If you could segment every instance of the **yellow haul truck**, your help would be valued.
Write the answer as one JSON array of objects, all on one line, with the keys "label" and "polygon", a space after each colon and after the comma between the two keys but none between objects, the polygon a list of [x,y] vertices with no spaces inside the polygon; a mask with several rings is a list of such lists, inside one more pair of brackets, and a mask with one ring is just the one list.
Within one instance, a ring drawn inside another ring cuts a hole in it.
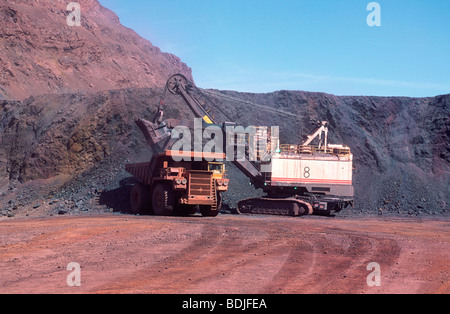
[{"label": "yellow haul truck", "polygon": [[[142,213],[146,212],[161,216],[172,215],[187,215],[196,213],[199,208],[203,216],[217,216],[221,209],[222,200],[221,193],[228,191],[229,181],[226,177],[225,164],[205,160],[208,156],[203,155],[203,160],[187,162],[183,161],[177,162],[172,158],[179,153],[170,150],[153,157],[149,163],[130,164],[126,165],[126,170],[138,181],[132,189],[130,200],[133,213]],[[218,155],[213,158],[224,158]]]}]

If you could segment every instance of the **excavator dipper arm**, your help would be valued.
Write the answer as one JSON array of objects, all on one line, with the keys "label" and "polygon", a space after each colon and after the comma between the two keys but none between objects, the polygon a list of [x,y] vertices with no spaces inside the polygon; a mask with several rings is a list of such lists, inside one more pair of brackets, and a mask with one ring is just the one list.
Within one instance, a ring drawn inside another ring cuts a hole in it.
[{"label": "excavator dipper arm", "polygon": [[[198,100],[189,93],[189,90],[194,86],[187,79],[187,78],[180,74],[176,74],[169,78],[166,86],[168,91],[173,94],[182,96],[184,100],[197,118],[201,118],[206,124],[210,125],[217,124],[214,119],[203,107]],[[250,161],[246,159],[237,160],[233,157],[232,163],[236,165],[238,169],[246,175],[257,188],[263,187],[263,179],[262,175]],[[233,123],[225,122],[222,126],[223,133],[226,135],[227,126],[236,125]]]}]

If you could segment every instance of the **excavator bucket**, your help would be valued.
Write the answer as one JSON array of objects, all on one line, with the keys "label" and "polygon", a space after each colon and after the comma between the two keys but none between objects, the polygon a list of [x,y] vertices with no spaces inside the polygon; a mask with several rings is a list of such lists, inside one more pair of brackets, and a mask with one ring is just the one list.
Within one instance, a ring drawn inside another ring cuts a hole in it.
[{"label": "excavator bucket", "polygon": [[135,122],[143,134],[145,138],[147,143],[150,147],[154,147],[156,145],[161,146],[165,146],[164,144],[170,140],[171,134],[168,128],[166,123],[156,124],[151,122],[144,119],[139,119]]}]

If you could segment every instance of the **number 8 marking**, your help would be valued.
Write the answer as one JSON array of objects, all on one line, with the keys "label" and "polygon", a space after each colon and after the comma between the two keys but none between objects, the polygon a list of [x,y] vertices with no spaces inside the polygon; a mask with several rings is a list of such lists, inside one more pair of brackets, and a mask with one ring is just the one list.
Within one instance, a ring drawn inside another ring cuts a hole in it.
[{"label": "number 8 marking", "polygon": [[310,176],[310,171],[311,171],[309,167],[305,167],[304,172],[304,176],[305,178],[309,178]]}]

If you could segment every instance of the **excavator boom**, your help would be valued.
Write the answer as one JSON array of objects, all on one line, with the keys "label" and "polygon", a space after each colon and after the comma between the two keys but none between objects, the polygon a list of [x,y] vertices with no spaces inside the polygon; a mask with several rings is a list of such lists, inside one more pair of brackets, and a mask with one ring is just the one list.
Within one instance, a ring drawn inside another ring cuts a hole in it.
[{"label": "excavator boom", "polygon": [[[196,118],[201,118],[206,125],[219,125],[215,120],[213,116],[209,114],[195,97],[191,96],[189,90],[194,88],[193,84],[188,81],[182,74],[176,74],[169,78],[166,86],[168,91],[175,95],[180,95],[194,114]],[[234,159],[231,161],[236,167],[250,179],[253,184],[259,188],[263,186],[263,177],[260,171],[246,158]],[[225,139],[228,127],[235,126],[235,123],[230,122],[226,122],[220,125],[222,129]],[[226,143],[224,143],[224,151],[226,151]]]}]

